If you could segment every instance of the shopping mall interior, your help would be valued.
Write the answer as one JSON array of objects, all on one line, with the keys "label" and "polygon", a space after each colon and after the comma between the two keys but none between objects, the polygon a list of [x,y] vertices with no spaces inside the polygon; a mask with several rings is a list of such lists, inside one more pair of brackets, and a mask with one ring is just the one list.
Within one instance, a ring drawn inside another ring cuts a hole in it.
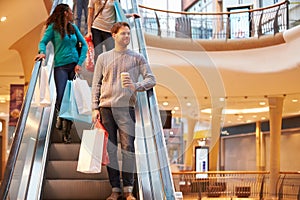
[{"label": "shopping mall interior", "polygon": [[[300,164],[298,152],[300,139],[300,70],[299,66],[300,26],[298,26],[300,5],[297,1],[282,1],[259,7],[261,1],[241,1],[230,4],[226,0],[198,1],[182,1],[182,11],[167,10],[136,0],[120,1],[125,12],[138,13],[140,18],[128,18],[132,34],[130,48],[143,54],[148,61],[158,83],[153,89],[138,94],[136,136],[136,175],[134,193],[137,199],[153,200],[200,199],[300,199]],[[0,72],[1,170],[1,180],[0,199],[107,199],[111,190],[105,165],[100,173],[94,174],[79,173],[76,169],[83,130],[90,129],[91,123],[75,122],[72,129],[72,144],[61,143],[61,132],[55,129],[55,91],[51,69],[53,65],[53,51],[50,46],[47,54],[46,65],[50,75],[49,82],[52,101],[48,106],[37,106],[33,102],[42,63],[34,60],[43,31],[45,21],[56,5],[60,3],[68,3],[73,10],[75,20],[77,11],[76,1],[35,0],[21,1],[12,0],[0,2],[0,36],[2,40],[0,61],[2,68]],[[83,68],[81,76],[91,85],[93,73]],[[204,13],[195,11],[195,6],[214,10]],[[82,16],[81,33],[86,34],[85,16]]]}]

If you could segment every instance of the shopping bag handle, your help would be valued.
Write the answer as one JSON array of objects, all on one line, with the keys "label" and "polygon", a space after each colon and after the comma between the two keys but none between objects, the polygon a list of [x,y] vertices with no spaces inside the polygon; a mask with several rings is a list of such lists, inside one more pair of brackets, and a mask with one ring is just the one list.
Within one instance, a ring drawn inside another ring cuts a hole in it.
[{"label": "shopping bag handle", "polygon": [[97,122],[99,121],[100,123],[100,120],[98,119],[91,124],[91,130],[93,130],[94,129]]},{"label": "shopping bag handle", "polygon": [[77,73],[76,72],[73,78],[73,80],[76,80],[78,78],[82,80],[84,80],[84,79],[81,74]]}]

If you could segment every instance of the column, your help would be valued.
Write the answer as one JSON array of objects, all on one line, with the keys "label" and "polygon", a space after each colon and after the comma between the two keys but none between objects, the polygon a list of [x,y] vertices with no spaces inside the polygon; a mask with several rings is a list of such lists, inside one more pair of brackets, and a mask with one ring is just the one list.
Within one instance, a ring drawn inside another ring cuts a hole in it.
[{"label": "column", "polygon": [[[218,15],[220,16],[214,16],[218,18],[217,19],[214,23],[215,31],[216,33],[220,33],[223,29],[224,28],[223,26],[223,22],[222,15]],[[214,0],[213,3],[213,12],[223,12],[223,10],[222,5],[223,7],[222,1],[216,0]],[[212,37],[217,38],[218,38],[218,34],[217,34]]]},{"label": "column", "polygon": [[270,181],[269,190],[271,199],[276,197],[276,191],[277,189],[276,184],[278,180],[280,169],[280,147],[281,133],[282,117],[283,101],[283,97],[269,97],[269,104],[270,126]]},{"label": "column", "polygon": [[256,165],[257,171],[262,171],[261,167],[262,165],[262,141],[261,126],[261,122],[256,122]]},{"label": "column", "polygon": [[223,109],[224,108],[216,106],[218,107],[212,108],[212,113],[211,130],[211,141],[210,145],[209,162],[209,170],[212,171],[217,171],[218,169],[219,148],[220,142],[221,121],[222,117],[222,111]]},{"label": "column", "polygon": [[187,118],[187,122],[188,128],[187,138],[185,150],[185,158],[184,165],[185,163],[185,168],[188,169],[192,170],[193,168],[193,161],[194,155],[193,146],[194,128],[197,121],[196,119],[191,118]]},{"label": "column", "polygon": [[225,170],[225,144],[224,137],[220,137],[220,160],[219,158],[220,162],[220,169],[218,170],[223,171]]}]

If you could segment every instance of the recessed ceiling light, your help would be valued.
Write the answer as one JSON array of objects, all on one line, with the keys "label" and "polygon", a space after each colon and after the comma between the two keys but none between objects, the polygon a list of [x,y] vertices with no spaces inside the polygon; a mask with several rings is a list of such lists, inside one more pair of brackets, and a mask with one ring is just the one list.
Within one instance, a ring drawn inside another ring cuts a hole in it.
[{"label": "recessed ceiling light", "polygon": [[6,103],[6,99],[4,98],[0,98],[0,103]]},{"label": "recessed ceiling light", "polygon": [[185,104],[189,107],[192,105],[190,104],[192,103],[188,102]]},{"label": "recessed ceiling light", "polygon": [[259,102],[259,105],[266,105],[266,102]]},{"label": "recessed ceiling light", "polygon": [[179,109],[180,108],[176,106],[175,108],[174,106],[174,110],[178,111]]},{"label": "recessed ceiling light", "polygon": [[298,102],[298,99],[292,99],[293,104],[294,103]]},{"label": "recessed ceiling light", "polygon": [[5,16],[1,17],[0,21],[3,22],[4,22],[8,19],[6,18],[8,17]]},{"label": "recessed ceiling light", "polygon": [[163,101],[163,106],[168,106],[169,104],[166,100],[164,103]]}]

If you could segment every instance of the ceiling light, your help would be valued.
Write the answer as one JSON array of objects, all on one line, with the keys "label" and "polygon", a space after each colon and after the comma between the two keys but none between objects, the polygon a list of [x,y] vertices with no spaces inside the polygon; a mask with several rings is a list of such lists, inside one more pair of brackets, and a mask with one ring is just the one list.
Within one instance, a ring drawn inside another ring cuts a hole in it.
[{"label": "ceiling light", "polygon": [[8,19],[6,18],[8,17],[5,16],[1,17],[0,21],[3,22],[4,22]]},{"label": "ceiling light", "polygon": [[178,111],[179,109],[180,108],[176,106],[175,108],[174,106],[174,110]]},{"label": "ceiling light", "polygon": [[298,102],[298,99],[292,99],[293,104],[294,103]]},{"label": "ceiling light", "polygon": [[0,103],[6,103],[6,99],[4,98],[0,98]]},{"label": "ceiling light", "polygon": [[[260,108],[241,109],[223,109],[223,114],[241,114],[258,113],[267,112],[269,111],[269,107],[262,107]],[[202,113],[206,113],[211,114],[211,110],[212,109],[209,108],[201,110]]]},{"label": "ceiling light", "polygon": [[186,106],[190,107],[192,105],[190,104],[192,103],[188,102],[187,101]]},{"label": "ceiling light", "polygon": [[266,102],[259,102],[259,105],[266,105]]},{"label": "ceiling light", "polygon": [[163,101],[163,106],[168,106],[169,104],[166,100],[164,103]]}]

